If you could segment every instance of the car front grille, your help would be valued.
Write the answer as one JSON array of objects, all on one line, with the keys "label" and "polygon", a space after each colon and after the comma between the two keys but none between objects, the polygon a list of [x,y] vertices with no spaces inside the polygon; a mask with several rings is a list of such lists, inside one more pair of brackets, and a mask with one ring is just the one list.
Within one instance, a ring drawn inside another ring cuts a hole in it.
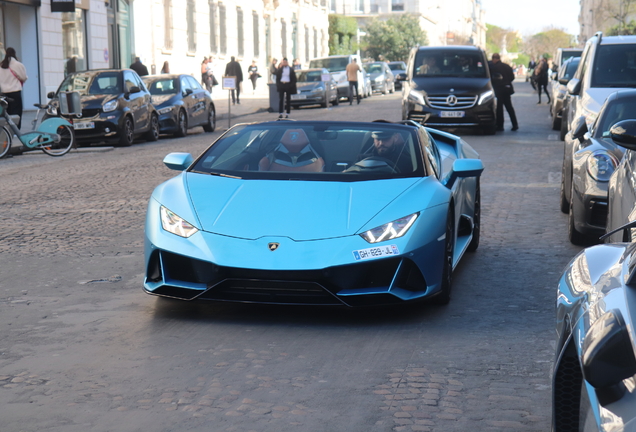
[{"label": "car front grille", "polygon": [[96,109],[82,109],[82,117],[85,118],[91,118],[99,115],[101,111],[102,110],[98,108]]},{"label": "car front grille", "polygon": [[455,109],[459,110],[472,108],[476,104],[477,100],[477,96],[458,96],[451,94],[449,95],[426,96],[426,101],[429,106],[433,108],[440,109]]}]

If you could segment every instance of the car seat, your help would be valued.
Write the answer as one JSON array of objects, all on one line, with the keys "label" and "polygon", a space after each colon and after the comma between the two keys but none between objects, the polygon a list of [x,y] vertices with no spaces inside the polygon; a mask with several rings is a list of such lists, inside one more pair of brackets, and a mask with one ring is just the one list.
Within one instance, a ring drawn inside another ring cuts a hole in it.
[{"label": "car seat", "polygon": [[259,161],[259,171],[305,172],[323,172],[325,164],[324,160],[318,153],[311,144],[304,130],[300,129],[288,129],[282,136],[279,144]]}]

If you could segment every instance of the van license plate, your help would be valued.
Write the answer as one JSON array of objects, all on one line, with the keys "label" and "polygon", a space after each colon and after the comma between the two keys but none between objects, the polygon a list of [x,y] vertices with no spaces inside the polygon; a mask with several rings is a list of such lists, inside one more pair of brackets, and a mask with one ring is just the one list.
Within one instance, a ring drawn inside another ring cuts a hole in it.
[{"label": "van license plate", "polygon": [[447,118],[460,118],[465,116],[465,112],[463,111],[441,111],[440,113],[440,117]]}]

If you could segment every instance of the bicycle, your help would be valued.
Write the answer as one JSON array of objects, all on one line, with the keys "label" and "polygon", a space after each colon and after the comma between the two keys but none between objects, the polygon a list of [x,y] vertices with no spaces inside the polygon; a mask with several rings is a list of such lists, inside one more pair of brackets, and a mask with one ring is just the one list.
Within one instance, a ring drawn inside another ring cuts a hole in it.
[{"label": "bicycle", "polygon": [[8,102],[13,101],[5,96],[0,96],[0,158],[2,158],[10,151],[12,140],[14,135],[18,137],[23,145],[29,149],[40,149],[45,153],[51,156],[61,156],[67,153],[73,148],[75,140],[74,129],[71,123],[61,117],[49,118],[39,123],[40,111],[48,108],[49,104],[34,104],[38,109],[36,116],[32,123],[33,130],[23,133],[18,128],[11,115],[7,113]]}]

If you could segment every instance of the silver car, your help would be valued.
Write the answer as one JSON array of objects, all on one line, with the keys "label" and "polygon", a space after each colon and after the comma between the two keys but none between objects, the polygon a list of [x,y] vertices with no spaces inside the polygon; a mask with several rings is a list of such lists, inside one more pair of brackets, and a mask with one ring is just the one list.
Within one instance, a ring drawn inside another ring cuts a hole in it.
[{"label": "silver car", "polygon": [[550,112],[552,120],[552,130],[561,130],[561,124],[565,99],[567,94],[567,85],[577,68],[581,57],[569,57],[564,63],[559,70],[555,78],[550,81],[551,85],[551,99]]},{"label": "silver car", "polygon": [[382,94],[393,93],[395,90],[394,76],[386,62],[373,62],[364,64],[364,68],[370,76],[371,85],[373,91],[381,92]]},{"label": "silver car", "polygon": [[291,95],[291,106],[296,108],[307,105],[319,105],[325,109],[329,104],[338,105],[339,101],[337,84],[327,69],[323,68],[314,68],[296,71],[297,81],[297,94]]}]

